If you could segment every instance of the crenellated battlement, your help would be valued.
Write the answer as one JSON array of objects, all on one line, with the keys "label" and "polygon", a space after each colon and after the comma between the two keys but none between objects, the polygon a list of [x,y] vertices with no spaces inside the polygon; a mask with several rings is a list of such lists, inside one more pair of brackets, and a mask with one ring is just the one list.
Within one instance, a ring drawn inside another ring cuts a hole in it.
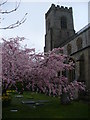
[{"label": "crenellated battlement", "polygon": [[60,5],[55,6],[55,4],[52,4],[50,8],[46,14],[44,15],[47,17],[49,13],[53,10],[60,10],[66,12],[64,11],[72,13],[72,7],[67,8],[69,7],[59,6]]}]

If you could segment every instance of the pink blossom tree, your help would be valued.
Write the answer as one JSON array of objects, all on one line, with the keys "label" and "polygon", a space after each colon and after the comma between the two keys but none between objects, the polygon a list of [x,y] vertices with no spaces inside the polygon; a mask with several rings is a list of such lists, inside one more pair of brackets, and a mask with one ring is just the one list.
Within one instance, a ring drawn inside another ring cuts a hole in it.
[{"label": "pink blossom tree", "polygon": [[32,60],[31,62],[32,55],[33,55],[35,51],[34,49],[20,48],[21,47],[19,43],[21,41],[25,38],[21,37],[23,38],[18,37],[16,38],[10,38],[8,41],[4,39],[2,40],[4,41],[2,45],[2,82],[3,90],[5,90],[5,91],[11,87],[13,86],[17,91],[18,89],[16,83],[21,83],[22,87],[23,85],[23,81],[25,77],[27,77],[32,66]]},{"label": "pink blossom tree", "polygon": [[[2,82],[3,90],[5,91],[13,86],[17,91],[19,91],[19,87],[23,90],[28,90],[40,92],[50,95],[55,96],[60,96],[66,94],[68,95],[68,100],[70,100],[74,98],[74,93],[77,88],[78,92],[80,90],[85,90],[85,86],[83,83],[75,81],[71,82],[69,82],[68,77],[67,77],[63,74],[61,74],[65,71],[71,70],[74,69],[74,65],[73,61],[69,61],[69,59],[70,57],[61,53],[62,49],[60,48],[56,48],[49,52],[44,54],[42,53],[35,54],[35,49],[33,49],[21,48],[19,42],[23,40],[25,38],[21,38],[17,37],[18,38],[10,38],[9,41],[3,39],[2,50]],[[18,86],[19,83],[22,86]]]},{"label": "pink blossom tree", "polygon": [[66,55],[64,55],[61,53],[62,49],[60,48],[56,48],[54,49],[53,50],[49,52],[44,55],[42,54],[36,55],[37,60],[38,60],[36,64],[32,70],[31,69],[31,74],[30,79],[32,84],[27,85],[28,90],[31,87],[33,91],[34,91],[38,90],[36,91],[42,92],[49,95],[56,96],[60,96],[66,94],[69,96],[69,100],[74,99],[74,93],[77,88],[78,92],[80,90],[85,90],[85,86],[84,83],[78,82],[77,81],[69,82],[68,77],[67,77],[61,73],[65,72],[63,71],[68,71],[74,69],[74,65],[73,61],[69,61],[70,57]]}]

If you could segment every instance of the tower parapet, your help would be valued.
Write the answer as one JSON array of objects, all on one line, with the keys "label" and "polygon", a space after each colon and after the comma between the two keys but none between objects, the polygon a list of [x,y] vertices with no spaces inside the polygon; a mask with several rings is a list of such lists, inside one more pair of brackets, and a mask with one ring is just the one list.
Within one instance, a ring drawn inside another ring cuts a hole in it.
[{"label": "tower parapet", "polygon": [[72,7],[67,8],[69,7],[59,6],[60,5],[55,6],[55,4],[52,4],[50,8],[46,14],[45,13],[45,17],[47,17],[49,13],[53,10],[57,10],[70,12],[72,13]]}]

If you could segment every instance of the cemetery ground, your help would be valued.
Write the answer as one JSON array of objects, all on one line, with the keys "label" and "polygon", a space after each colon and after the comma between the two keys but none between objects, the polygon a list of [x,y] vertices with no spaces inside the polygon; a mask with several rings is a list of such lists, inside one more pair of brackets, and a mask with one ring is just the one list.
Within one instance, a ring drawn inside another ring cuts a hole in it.
[{"label": "cemetery ground", "polygon": [[[11,93],[11,98],[12,96],[11,103],[9,105],[5,106],[3,106],[2,111],[2,118],[4,119],[8,118],[11,119],[9,118],[13,119],[16,118],[17,120],[17,118],[21,119],[30,118],[88,118],[89,112],[88,108],[89,106],[87,102],[81,100],[79,101],[72,101],[72,103],[67,105],[62,105],[60,102],[60,98],[56,97],[47,96],[47,95],[39,93],[31,92],[24,92],[22,97],[22,94],[21,96],[15,93]],[[24,102],[27,101],[27,103]]]}]

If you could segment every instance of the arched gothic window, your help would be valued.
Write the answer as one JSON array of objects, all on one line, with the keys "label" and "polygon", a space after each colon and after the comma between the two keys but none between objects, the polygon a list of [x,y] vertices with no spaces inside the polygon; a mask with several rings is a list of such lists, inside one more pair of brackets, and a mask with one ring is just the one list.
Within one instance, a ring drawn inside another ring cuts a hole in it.
[{"label": "arched gothic window", "polygon": [[80,50],[82,47],[82,39],[83,38],[79,37],[76,42],[77,48],[77,50]]},{"label": "arched gothic window", "polygon": [[81,82],[85,82],[85,58],[84,54],[82,54],[79,59],[78,61],[79,63],[79,76],[78,81]]},{"label": "arched gothic window", "polygon": [[61,27],[62,29],[66,29],[67,27],[67,20],[65,16],[62,16],[61,19]]},{"label": "arched gothic window", "polygon": [[[75,70],[75,66],[73,66],[74,69],[69,70],[68,72],[68,76],[69,82],[71,82],[75,80]],[[72,61],[75,65],[75,60],[72,58],[70,58],[69,61],[70,63]]]},{"label": "arched gothic window", "polygon": [[67,47],[67,54],[70,55],[71,53],[72,48],[71,44],[68,44]]}]

